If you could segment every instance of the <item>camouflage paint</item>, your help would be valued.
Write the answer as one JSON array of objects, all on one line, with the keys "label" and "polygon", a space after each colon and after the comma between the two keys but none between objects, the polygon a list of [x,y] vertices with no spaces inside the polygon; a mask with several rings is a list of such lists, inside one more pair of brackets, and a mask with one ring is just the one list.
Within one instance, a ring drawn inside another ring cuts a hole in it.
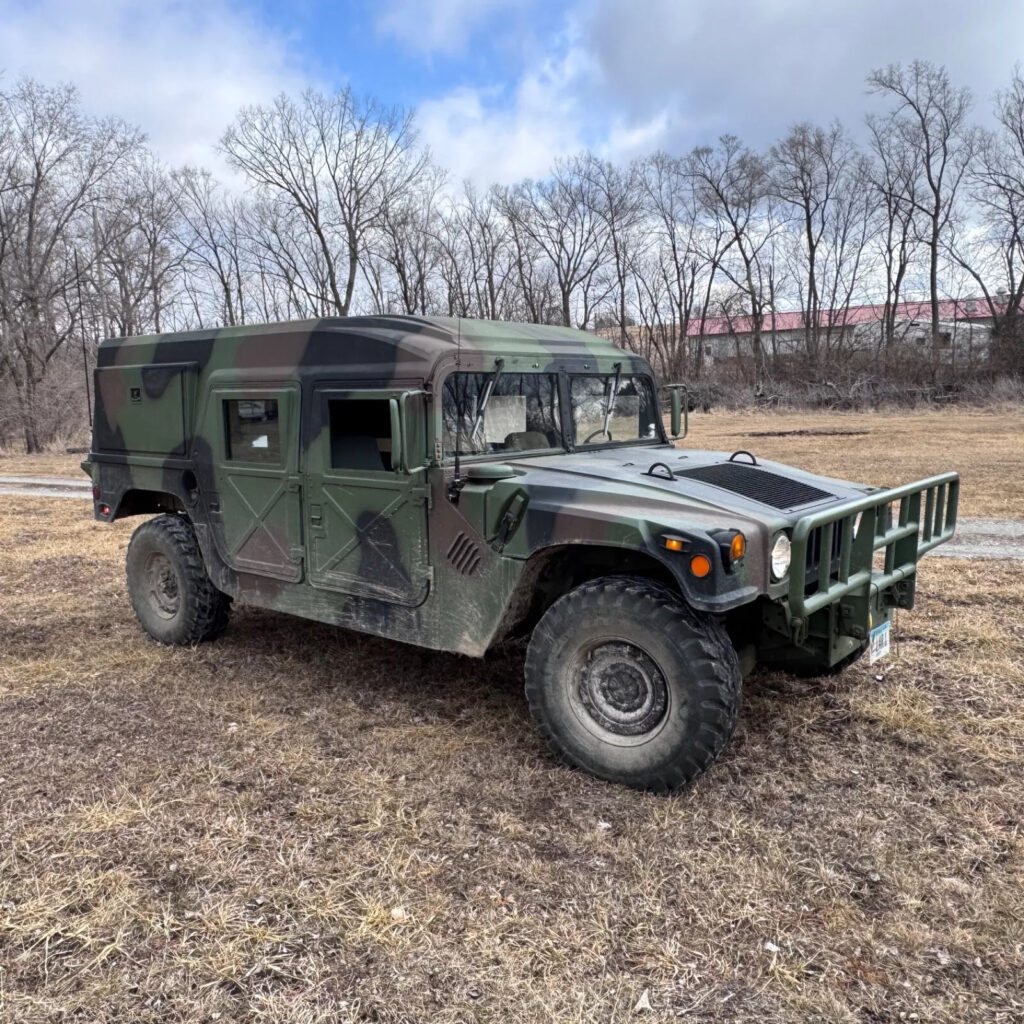
[{"label": "camouflage paint", "polygon": [[[763,660],[829,666],[860,646],[869,626],[914,603],[912,586],[861,587],[800,620],[790,613],[791,584],[771,580],[768,552],[777,533],[795,529],[808,508],[781,511],[759,499],[676,474],[728,463],[729,453],[677,449],[663,436],[651,441],[526,456],[507,452],[464,457],[458,501],[448,498],[455,468],[440,458],[442,384],[451,372],[491,372],[500,357],[506,371],[558,374],[564,427],[571,420],[568,374],[652,374],[647,362],[592,335],[564,328],[437,318],[369,317],[320,320],[111,340],[100,345],[95,381],[96,417],[90,460],[97,519],[109,521],[129,515],[178,510],[191,517],[214,584],[239,601],[425,646],[479,656],[498,638],[528,627],[558,594],[592,576],[626,572],[656,576],[677,587],[695,608],[727,615],[736,645],[754,644]],[[338,397],[392,399],[404,438],[405,468],[388,474],[330,469],[327,400]],[[276,399],[283,455],[279,465],[255,467],[227,459],[223,402]],[[873,489],[764,462],[763,468],[828,493],[812,510],[842,517],[850,503],[870,503]],[[747,538],[747,554],[737,566],[727,568],[716,532],[737,530]],[[707,554],[714,570],[701,580],[687,569],[694,554]],[[917,557],[904,535],[899,555],[910,579]],[[665,536],[681,538],[684,552],[666,550]],[[873,554],[861,543],[855,571]],[[946,527],[956,523],[954,502]]]}]

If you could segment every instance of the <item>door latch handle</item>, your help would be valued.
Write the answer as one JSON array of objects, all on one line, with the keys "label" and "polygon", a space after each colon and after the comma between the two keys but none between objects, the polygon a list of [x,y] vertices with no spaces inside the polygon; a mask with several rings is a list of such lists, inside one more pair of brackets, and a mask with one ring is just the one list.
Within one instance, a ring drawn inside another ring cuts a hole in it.
[{"label": "door latch handle", "polygon": [[322,522],[322,507],[319,505],[310,505],[310,522],[314,525],[320,525]]},{"label": "door latch handle", "polygon": [[523,518],[529,500],[524,491],[517,491],[507,504],[501,518],[497,532],[490,545],[494,551],[500,553],[517,530]]}]

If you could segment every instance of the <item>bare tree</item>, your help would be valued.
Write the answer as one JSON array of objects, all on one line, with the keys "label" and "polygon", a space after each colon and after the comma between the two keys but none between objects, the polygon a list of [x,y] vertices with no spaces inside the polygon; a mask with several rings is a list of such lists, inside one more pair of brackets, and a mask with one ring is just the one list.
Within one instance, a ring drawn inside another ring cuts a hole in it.
[{"label": "bare tree", "polygon": [[948,251],[953,260],[967,272],[982,296],[994,326],[994,355],[998,368],[1024,374],[1024,78],[1018,67],[1007,90],[998,94],[995,109],[997,130],[979,133],[975,162],[968,173],[968,188],[973,207],[974,221],[963,223],[949,241]]},{"label": "bare tree", "polygon": [[[38,428],[38,391],[49,363],[77,327],[76,274],[83,264],[74,258],[78,250],[87,248],[89,214],[121,161],[141,146],[141,135],[117,120],[91,120],[80,113],[75,89],[67,85],[49,89],[26,79],[9,94],[0,94],[0,105],[9,124],[13,155],[0,205],[0,293],[2,300],[0,331],[0,368],[13,382],[22,417],[26,450],[35,453],[44,441]],[[91,270],[96,254],[90,254],[84,269]]]},{"label": "bare tree", "polygon": [[867,121],[874,159],[869,168],[869,178],[877,224],[873,235],[884,272],[885,293],[879,343],[887,355],[896,339],[896,321],[907,275],[918,249],[916,222],[918,215],[917,193],[920,173],[917,152],[903,138],[890,132],[887,119],[869,117]]},{"label": "bare tree", "polygon": [[102,325],[101,333],[108,336],[125,336],[167,329],[166,312],[172,301],[182,263],[182,251],[173,242],[178,210],[175,182],[166,171],[147,151],[141,149],[125,157],[113,170],[103,194],[93,206],[91,220],[94,259],[88,279],[90,290],[98,302]]},{"label": "bare tree", "polygon": [[262,196],[252,205],[247,222],[247,243],[248,257],[259,279],[260,303],[264,319],[292,319],[339,315],[333,298],[331,281],[332,267],[330,255],[325,253],[320,243],[320,234],[307,219],[295,216],[290,204],[278,196]]},{"label": "bare tree", "polygon": [[610,162],[587,154],[581,161],[580,172],[587,186],[584,197],[595,204],[595,211],[601,223],[607,244],[606,251],[619,341],[624,347],[629,345],[628,327],[632,318],[627,311],[630,292],[630,276],[647,241],[640,170],[637,164],[621,170]]},{"label": "bare tree", "polygon": [[[716,149],[700,146],[689,155],[686,172],[694,179],[697,199],[703,211],[716,222],[725,239],[720,266],[728,278],[744,293],[749,311],[754,381],[758,383],[767,371],[763,340],[765,315],[770,309],[778,284],[772,264],[764,259],[779,225],[777,213],[770,202],[768,171],[765,160],[745,147],[734,136],[722,136]],[[733,257],[734,263],[727,262],[726,255]]]},{"label": "bare tree", "polygon": [[511,319],[522,313],[523,303],[515,301],[515,254],[510,223],[503,213],[501,193],[493,188],[482,194],[467,182],[460,198],[449,203],[443,213],[439,240],[443,257],[439,269],[446,292],[445,308],[449,315],[475,316],[487,319]]},{"label": "bare tree", "polygon": [[796,237],[788,248],[799,307],[803,312],[805,357],[812,371],[829,352],[835,339],[842,338],[846,312],[858,284],[870,222],[870,201],[867,189],[867,163],[838,123],[826,129],[798,123],[770,152],[772,193],[792,211],[790,226]]},{"label": "bare tree", "polygon": [[[658,327],[649,341],[659,350],[664,371],[671,379],[679,379],[690,374],[700,377],[703,365],[703,332],[708,314],[708,306],[725,244],[725,231],[715,231],[714,222],[705,219],[697,199],[695,178],[689,171],[689,162],[659,152],[646,160],[641,167],[639,180],[653,241],[654,255],[637,273],[638,304],[645,310],[640,323]],[[695,314],[697,318],[697,337],[691,371],[690,346],[690,323]]]},{"label": "bare tree", "polygon": [[967,123],[972,103],[969,90],[954,88],[944,68],[919,60],[906,67],[895,65],[874,71],[867,79],[872,91],[891,97],[897,102],[881,131],[897,140],[899,149],[911,159],[922,180],[913,193],[913,209],[921,215],[924,227],[922,237],[928,256],[928,274],[933,346],[939,345],[939,267],[944,234],[954,215],[959,188],[970,163],[976,131]]},{"label": "bare tree", "polygon": [[426,315],[433,307],[432,284],[443,256],[439,237],[441,222],[439,207],[440,195],[445,182],[445,173],[435,168],[428,168],[409,190],[384,208],[380,227],[369,244],[370,252],[365,267],[376,310],[381,313],[392,312]]},{"label": "bare tree", "polygon": [[592,183],[588,177],[586,159],[579,158],[557,163],[550,178],[544,181],[527,181],[504,193],[504,208],[520,251],[519,265],[521,273],[526,269],[523,263],[527,248],[537,248],[549,263],[557,286],[562,325],[586,328],[595,306],[602,296],[594,292],[598,272],[606,255],[608,237],[605,225],[598,213]]},{"label": "bare tree", "polygon": [[297,103],[282,94],[268,107],[256,106],[244,108],[221,140],[229,162],[244,173],[260,194],[284,204],[283,212],[302,220],[318,250],[316,260],[326,275],[325,303],[339,316],[349,314],[362,258],[370,235],[382,226],[386,210],[392,208],[420,177],[428,162],[427,154],[414,150],[415,139],[411,114],[381,107],[372,101],[360,101],[347,89],[328,95],[308,89]]},{"label": "bare tree", "polygon": [[[244,198],[226,196],[209,171],[186,167],[175,173],[175,197],[177,208],[176,240],[183,252],[189,280],[192,285],[192,305],[199,323],[203,323],[208,309],[215,321],[231,326],[247,323],[247,287],[248,271],[244,258],[248,209]],[[210,294],[201,294],[199,282],[208,277],[213,287]]]}]

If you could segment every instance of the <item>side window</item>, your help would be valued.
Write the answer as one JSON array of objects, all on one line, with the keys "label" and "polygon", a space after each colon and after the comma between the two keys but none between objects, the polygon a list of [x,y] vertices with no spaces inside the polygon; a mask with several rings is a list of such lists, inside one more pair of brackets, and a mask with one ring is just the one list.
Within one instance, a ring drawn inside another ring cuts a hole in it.
[{"label": "side window", "polygon": [[232,399],[223,401],[225,429],[226,455],[229,460],[242,462],[281,465],[281,446],[278,401],[274,399]]},{"label": "side window", "polygon": [[391,407],[388,399],[329,399],[328,410],[330,429],[330,466],[335,469],[374,471],[391,471],[392,467]]}]

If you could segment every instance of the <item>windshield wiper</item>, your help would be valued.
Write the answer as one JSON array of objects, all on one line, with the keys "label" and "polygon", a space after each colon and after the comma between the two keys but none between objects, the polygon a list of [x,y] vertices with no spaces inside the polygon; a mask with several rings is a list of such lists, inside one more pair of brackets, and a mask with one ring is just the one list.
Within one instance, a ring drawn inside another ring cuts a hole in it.
[{"label": "windshield wiper", "polygon": [[615,375],[604,412],[602,432],[605,436],[609,436],[609,425],[612,412],[616,401],[620,383],[622,366],[621,362],[614,364]]},{"label": "windshield wiper", "polygon": [[498,358],[495,362],[495,369],[488,381],[483,394],[478,403],[476,414],[469,436],[470,440],[474,437],[482,421],[488,403],[495,387],[503,371],[504,359]]}]

